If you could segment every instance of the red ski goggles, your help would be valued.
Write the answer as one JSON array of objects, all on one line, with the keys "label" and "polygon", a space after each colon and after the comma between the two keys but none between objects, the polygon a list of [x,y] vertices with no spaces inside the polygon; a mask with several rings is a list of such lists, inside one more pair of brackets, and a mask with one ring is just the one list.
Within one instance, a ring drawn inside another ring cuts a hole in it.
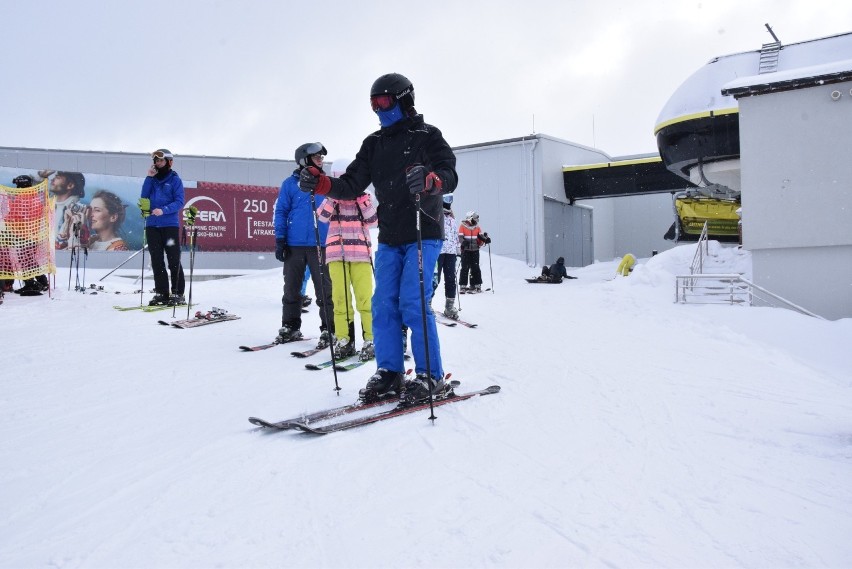
[{"label": "red ski goggles", "polygon": [[384,94],[374,95],[370,97],[370,101],[371,105],[373,111],[386,111],[392,108],[396,103],[396,99],[392,95]]}]

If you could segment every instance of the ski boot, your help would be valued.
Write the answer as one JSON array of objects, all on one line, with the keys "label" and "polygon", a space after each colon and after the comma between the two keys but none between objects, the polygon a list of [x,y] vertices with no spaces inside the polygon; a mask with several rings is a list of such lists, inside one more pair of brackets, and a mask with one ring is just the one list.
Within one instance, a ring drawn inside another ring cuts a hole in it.
[{"label": "ski boot", "polygon": [[403,374],[385,369],[379,368],[369,379],[365,387],[359,392],[359,396],[362,401],[366,403],[370,403],[397,394],[401,391],[403,383]]},{"label": "ski boot", "polygon": [[446,298],[445,308],[442,314],[446,317],[455,320],[459,320],[459,314],[458,310],[454,307],[455,298]]},{"label": "ski boot", "polygon": [[418,374],[413,380],[405,384],[402,392],[400,396],[400,406],[411,406],[428,400],[431,392],[431,396],[436,399],[441,399],[447,396],[447,386],[442,379],[429,378],[426,374]]},{"label": "ski boot", "polygon": [[157,293],[149,302],[149,306],[164,306],[168,305],[169,300],[169,296],[164,294]]},{"label": "ski boot", "polygon": [[359,359],[362,361],[368,361],[375,358],[375,354],[373,341],[366,340],[362,346],[359,355]]},{"label": "ski boot", "polygon": [[328,347],[334,340],[334,336],[327,331],[329,330],[322,330],[319,340],[316,346],[316,350],[322,350]]},{"label": "ski boot", "polygon": [[281,344],[300,340],[304,337],[299,329],[288,325],[284,325],[279,329],[278,334],[273,343]]},{"label": "ski boot", "polygon": [[355,355],[356,351],[354,343],[347,338],[339,338],[336,343],[334,348],[335,360],[342,360]]},{"label": "ski boot", "polygon": [[185,305],[186,301],[184,296],[179,294],[173,294],[169,296],[167,303],[170,306],[174,306]]}]

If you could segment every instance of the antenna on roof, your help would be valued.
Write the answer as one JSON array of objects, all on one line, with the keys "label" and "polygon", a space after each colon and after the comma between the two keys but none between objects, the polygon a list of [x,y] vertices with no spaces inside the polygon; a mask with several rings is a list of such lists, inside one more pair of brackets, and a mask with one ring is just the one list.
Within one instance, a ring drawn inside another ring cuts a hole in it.
[{"label": "antenna on roof", "polygon": [[592,130],[593,144],[593,148],[596,148],[595,124],[595,116],[593,112],[592,117]]},{"label": "antenna on roof", "polygon": [[768,31],[776,42],[780,44],[781,43],[779,39],[774,32],[768,23],[766,23],[765,26]]}]

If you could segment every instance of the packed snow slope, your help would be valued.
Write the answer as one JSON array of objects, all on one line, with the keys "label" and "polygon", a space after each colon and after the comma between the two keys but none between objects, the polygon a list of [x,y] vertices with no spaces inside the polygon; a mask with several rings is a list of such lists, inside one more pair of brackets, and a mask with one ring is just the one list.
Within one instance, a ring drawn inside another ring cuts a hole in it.
[{"label": "packed snow slope", "polygon": [[[556,285],[526,284],[539,271],[516,261],[482,255],[486,294],[461,296],[462,318],[478,323],[478,329],[438,327],[446,369],[462,382],[459,392],[500,384],[501,393],[440,407],[432,424],[427,411],[323,437],[293,432],[267,432],[246,422],[249,415],[275,420],[353,401],[374,366],[338,374],[339,396],[330,370],[308,372],[287,346],[254,353],[239,352],[238,345],[270,342],[280,323],[281,273],[277,270],[193,284],[193,297],[203,310],[217,305],[242,319],[186,331],[156,324],[171,313],[118,312],[112,306],[139,303],[139,296],[67,292],[67,268],[61,270],[54,298],[8,295],[2,307],[2,389],[0,401],[0,568],[350,567],[850,567],[852,555],[852,319],[825,321],[781,309],[674,303],[674,274],[686,274],[695,248],[689,244],[639,262],[631,276],[614,278],[617,260],[568,271],[579,278]],[[750,273],[749,253],[711,243],[711,271]],[[138,283],[114,274],[101,283],[110,290],[131,291]],[[312,304],[302,329],[316,337],[319,318]],[[106,272],[88,271],[89,283]],[[444,303],[440,288],[434,306]]]}]

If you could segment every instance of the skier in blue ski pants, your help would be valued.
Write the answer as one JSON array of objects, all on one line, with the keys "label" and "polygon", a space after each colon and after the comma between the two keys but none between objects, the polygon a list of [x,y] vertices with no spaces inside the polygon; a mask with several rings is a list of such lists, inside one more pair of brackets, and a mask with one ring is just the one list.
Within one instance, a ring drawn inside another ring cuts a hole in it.
[{"label": "skier in blue ski pants", "polygon": [[[426,358],[424,342],[417,243],[393,246],[379,243],[375,255],[375,267],[376,283],[372,301],[373,329],[377,367],[393,370],[404,369],[401,328],[404,323],[410,330],[412,335],[411,345],[416,364],[415,373],[426,373]],[[426,312],[430,370],[433,377],[443,377],[439,341],[433,312],[430,307],[432,291],[431,280],[425,288]],[[424,270],[428,272],[436,265],[443,240],[423,239],[422,244]]]}]

